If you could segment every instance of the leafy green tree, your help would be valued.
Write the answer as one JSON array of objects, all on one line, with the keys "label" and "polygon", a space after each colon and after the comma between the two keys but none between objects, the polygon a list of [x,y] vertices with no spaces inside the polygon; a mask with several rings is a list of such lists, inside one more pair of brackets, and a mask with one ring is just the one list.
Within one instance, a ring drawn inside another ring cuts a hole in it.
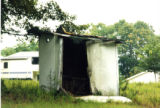
[{"label": "leafy green tree", "polygon": [[[38,22],[44,25],[45,23],[49,21],[52,22],[58,22],[61,24],[59,25],[64,25],[69,32],[78,32],[78,33],[82,30],[86,29],[87,26],[83,25],[78,26],[73,23],[72,23],[75,19],[76,17],[65,12],[61,10],[61,9],[58,4],[54,1],[49,1],[48,3],[40,5],[38,2],[38,0],[1,0],[2,9],[1,20],[2,29],[1,32],[2,34],[5,33],[11,34],[20,33],[22,29],[27,31],[33,28],[35,28],[35,22]],[[40,30],[43,28],[47,28],[48,30],[48,26],[43,27],[39,26],[36,27]],[[32,35],[37,35],[36,33]],[[50,29],[49,27],[50,31],[53,31]]]},{"label": "leafy green tree", "polygon": [[92,24],[90,25],[91,27],[90,31],[89,29],[90,33],[89,34],[101,36],[112,38],[114,33],[114,26],[113,25],[109,26],[106,26],[106,25],[102,23],[98,23],[97,25]]},{"label": "leafy green tree", "polygon": [[139,48],[143,47],[146,43],[147,45],[147,38],[150,36],[154,36],[153,31],[152,27],[151,27],[145,23],[141,21],[138,21],[134,24],[130,24],[126,22],[123,20],[122,20],[115,24],[115,28],[119,36],[120,35],[122,39],[123,41],[124,39],[124,43],[119,46],[119,51],[120,57],[119,61],[120,65],[120,70],[124,76],[125,75],[127,77],[134,74],[135,68],[138,64],[138,54],[136,53]]},{"label": "leafy green tree", "polygon": [[110,38],[114,38],[117,36],[121,36],[122,41],[123,39],[123,44],[121,44],[118,46],[119,52],[119,59],[120,71],[123,76],[128,77],[132,74],[133,75],[135,71],[138,72],[137,69],[140,69],[134,67],[138,66],[139,61],[138,60],[138,56],[137,51],[142,47],[147,44],[148,39],[147,38],[154,35],[152,27],[145,23],[141,21],[136,21],[138,22],[131,24],[133,23],[128,23],[124,20],[120,20],[120,21],[116,23],[113,25],[107,26],[104,24],[100,23],[96,25],[91,25],[90,34],[97,35],[105,36],[106,37]]},{"label": "leafy green tree", "polygon": [[[65,12],[61,10],[61,9],[58,4],[54,1],[49,1],[48,3],[44,4],[40,4],[39,5],[38,0],[1,0],[1,7],[2,11],[1,16],[1,25],[2,27],[1,32],[2,34],[5,33],[13,35],[19,35],[23,29],[27,33],[26,37],[28,38],[28,35],[39,36],[43,32],[47,32],[47,33],[52,31],[53,33],[53,30],[46,25],[44,24],[49,21],[52,22],[59,22],[59,26],[57,26],[57,29],[62,26],[69,32],[79,33],[83,33],[88,27],[88,25],[76,25],[72,22],[76,19],[76,17]],[[7,56],[14,53],[21,51],[27,51],[34,50],[38,50],[38,44],[31,40],[29,45],[24,42],[19,43],[18,45],[12,48],[6,48],[2,50],[2,54],[3,56]],[[34,26],[36,22],[40,24],[38,26]],[[34,41],[34,36],[33,39]]]},{"label": "leafy green tree", "polygon": [[17,44],[17,45],[13,47],[9,47],[2,49],[1,53],[3,57],[4,56],[8,56],[15,53],[23,51],[38,51],[38,42],[37,41],[32,39],[28,45],[24,40],[23,40]]},{"label": "leafy green tree", "polygon": [[160,70],[160,38],[158,37],[150,37],[149,40],[148,44],[147,44],[143,47],[141,48],[141,52],[143,52],[139,55],[140,59],[140,64],[138,65],[146,70],[151,71],[149,72],[154,72],[155,74],[155,78],[156,76],[156,72],[157,74]]},{"label": "leafy green tree", "polygon": [[1,55],[4,56],[8,56],[17,52],[15,50],[13,47],[7,47],[3,49],[2,48]]}]

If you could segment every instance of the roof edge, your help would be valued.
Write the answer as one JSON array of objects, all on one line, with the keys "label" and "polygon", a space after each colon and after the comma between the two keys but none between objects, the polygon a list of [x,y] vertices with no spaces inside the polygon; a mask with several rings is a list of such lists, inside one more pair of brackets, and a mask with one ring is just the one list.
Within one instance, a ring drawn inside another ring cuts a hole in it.
[{"label": "roof edge", "polygon": [[69,38],[76,39],[74,38],[79,39],[80,39],[88,41],[88,40],[99,41],[105,41],[105,42],[109,41],[113,41],[118,44],[118,43],[122,43],[123,40],[119,39],[112,39],[114,38],[111,39],[101,36],[85,35],[73,34],[65,34],[53,32],[52,34],[46,34],[44,33],[43,35],[57,36],[61,37],[62,38]]},{"label": "roof edge", "polygon": [[126,80],[130,80],[136,77],[140,76],[144,74],[151,73],[149,72],[141,72],[139,73],[134,75],[126,79]]}]

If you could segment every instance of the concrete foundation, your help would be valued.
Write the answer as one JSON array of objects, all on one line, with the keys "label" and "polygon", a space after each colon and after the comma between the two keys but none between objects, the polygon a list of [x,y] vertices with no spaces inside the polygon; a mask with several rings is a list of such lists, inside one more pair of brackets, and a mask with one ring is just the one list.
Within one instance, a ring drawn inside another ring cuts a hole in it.
[{"label": "concrete foundation", "polygon": [[89,95],[91,96],[86,96],[76,97],[76,99],[80,99],[85,101],[86,102],[97,102],[101,103],[114,102],[128,103],[131,103],[132,101],[132,100],[126,97],[120,96],[97,96]]}]

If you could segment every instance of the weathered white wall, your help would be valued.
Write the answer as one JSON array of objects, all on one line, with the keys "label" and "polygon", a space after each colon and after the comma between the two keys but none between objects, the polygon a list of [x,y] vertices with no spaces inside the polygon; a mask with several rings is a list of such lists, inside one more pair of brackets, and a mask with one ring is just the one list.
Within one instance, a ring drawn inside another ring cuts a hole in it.
[{"label": "weathered white wall", "polygon": [[87,50],[88,66],[88,70],[90,78],[91,87],[92,93],[97,93],[97,91],[101,93],[103,95],[108,95],[106,96],[113,95],[119,95],[119,80],[118,63],[118,57],[117,48],[115,43],[104,43],[100,42],[95,43],[89,42],[87,44]]},{"label": "weathered white wall", "polygon": [[62,55],[63,41],[62,39],[56,36],[52,37],[49,42],[46,42],[46,40],[45,36],[41,36],[43,37],[40,37],[39,42],[39,55],[40,59],[39,57],[40,63],[40,86],[42,86],[48,89],[52,88],[53,89],[57,89],[57,90],[61,87],[62,83]]},{"label": "weathered white wall", "polygon": [[160,81],[160,75],[158,74],[156,74],[156,78],[155,80],[155,76],[153,72],[146,72],[138,76],[130,78],[128,80],[129,83],[136,83],[134,82],[138,83],[140,82],[143,83],[156,82]]},{"label": "weathered white wall", "polygon": [[[31,78],[32,80],[33,76],[32,71],[33,71],[31,67],[32,64],[31,63],[30,59],[25,58],[27,59],[22,59],[12,60],[14,59],[8,60],[1,60],[2,65],[1,69],[2,67],[1,72],[2,72],[1,75],[2,78]],[[4,68],[4,62],[8,62],[8,68]]]}]

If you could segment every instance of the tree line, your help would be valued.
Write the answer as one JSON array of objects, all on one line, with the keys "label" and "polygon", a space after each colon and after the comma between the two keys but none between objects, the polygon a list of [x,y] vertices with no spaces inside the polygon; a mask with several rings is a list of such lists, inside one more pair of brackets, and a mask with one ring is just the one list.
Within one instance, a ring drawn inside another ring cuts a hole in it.
[{"label": "tree line", "polygon": [[[1,16],[1,23],[2,27],[1,32],[2,34],[6,33],[16,35],[21,32],[20,30],[22,29],[26,31],[26,38],[32,30],[32,36],[36,37],[40,35],[40,31],[47,31],[51,32],[55,31],[62,32],[58,29],[63,26],[66,30],[66,31],[71,32],[77,34],[81,34],[81,33],[85,34],[103,36],[107,38],[115,38],[118,36],[120,36],[123,42],[122,44],[118,45],[119,59],[120,75],[127,77],[145,70],[152,71],[156,73],[160,70],[160,38],[154,34],[153,27],[142,21],[138,21],[134,23],[129,23],[124,20],[120,20],[120,21],[112,25],[108,26],[102,23],[95,24],[77,25],[73,23],[76,18],[76,16],[68,14],[62,10],[57,3],[53,1],[49,1],[48,3],[40,5],[38,4],[38,0],[1,0],[2,11]],[[21,51],[38,50],[38,44],[33,38],[29,45],[24,42],[24,41],[12,48],[6,48],[1,51],[2,55],[5,56]],[[53,30],[47,26],[35,26],[35,22],[38,22],[44,24],[49,21],[54,22],[59,22],[59,24],[56,28],[56,30]]]},{"label": "tree line", "polygon": [[148,70],[148,71],[158,73],[156,72],[160,71],[160,36],[155,35],[152,26],[142,21],[138,21],[134,23],[129,23],[124,20],[120,20],[120,21],[112,25],[106,26],[106,25],[102,23],[98,23],[97,25],[91,24],[91,28],[88,33],[88,34],[104,36],[108,38],[116,38],[116,36],[120,36],[122,41],[122,44],[118,45],[119,59],[119,66],[120,74],[126,77],[129,77],[140,72]]}]

